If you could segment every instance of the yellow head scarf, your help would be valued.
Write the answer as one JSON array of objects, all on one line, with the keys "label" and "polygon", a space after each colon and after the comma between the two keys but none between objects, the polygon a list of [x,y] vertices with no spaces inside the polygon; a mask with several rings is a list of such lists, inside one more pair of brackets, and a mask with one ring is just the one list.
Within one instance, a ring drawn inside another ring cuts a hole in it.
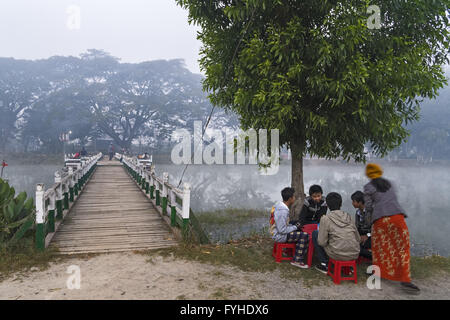
[{"label": "yellow head scarf", "polygon": [[374,179],[378,178],[382,176],[383,172],[382,167],[377,164],[373,163],[369,163],[366,167],[366,174],[369,179]]}]

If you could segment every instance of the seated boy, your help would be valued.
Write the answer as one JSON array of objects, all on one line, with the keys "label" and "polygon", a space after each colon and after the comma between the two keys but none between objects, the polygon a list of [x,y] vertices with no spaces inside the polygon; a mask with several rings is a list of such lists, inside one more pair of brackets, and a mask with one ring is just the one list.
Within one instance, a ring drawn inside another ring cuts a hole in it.
[{"label": "seated boy", "polygon": [[308,224],[318,224],[321,217],[327,213],[327,205],[323,197],[323,192],[321,186],[317,185],[312,185],[309,190],[309,196],[305,198],[303,206],[299,217],[299,221],[302,226]]},{"label": "seated boy", "polygon": [[297,267],[304,268],[308,268],[309,266],[303,262],[307,255],[309,237],[308,233],[300,232],[300,224],[294,225],[289,224],[289,207],[295,202],[294,189],[287,187],[282,190],[281,193],[283,201],[275,205],[272,211],[272,214],[270,222],[270,230],[272,238],[275,242],[286,243],[284,242],[292,243],[296,243],[296,247],[294,257],[291,264]]},{"label": "seated boy", "polygon": [[368,259],[372,259],[371,246],[371,225],[370,220],[367,215],[365,210],[364,197],[364,193],[360,191],[357,191],[351,195],[352,204],[356,209],[355,220],[356,226],[360,235],[361,239],[360,248],[360,255]]},{"label": "seated boy", "polygon": [[360,236],[356,227],[355,223],[349,214],[340,210],[342,203],[342,198],[338,193],[332,192],[326,196],[326,202],[330,211],[327,215],[322,216],[320,223],[319,230],[313,231],[312,236],[315,250],[319,259],[319,264],[315,268],[326,275],[328,268],[328,261],[329,257],[335,260],[345,261],[354,260],[358,258],[360,250]]}]

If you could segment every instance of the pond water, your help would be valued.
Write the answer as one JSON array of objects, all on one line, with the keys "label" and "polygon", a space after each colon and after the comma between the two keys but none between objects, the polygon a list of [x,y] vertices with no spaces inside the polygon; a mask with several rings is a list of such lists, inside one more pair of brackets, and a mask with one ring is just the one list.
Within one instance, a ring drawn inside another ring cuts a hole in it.
[{"label": "pond water", "polygon": [[[391,164],[387,163],[383,165],[384,177],[392,181],[397,190],[400,203],[408,216],[406,220],[411,235],[413,255],[436,253],[450,257],[450,165],[441,165]],[[277,174],[269,176],[261,175],[257,166],[243,165],[189,165],[182,181],[191,183],[191,205],[195,212],[229,208],[238,208],[269,209],[277,201],[281,200],[280,190],[290,185],[290,165],[281,165]],[[311,184],[321,184],[325,194],[332,192],[339,192],[343,198],[343,209],[353,215],[355,211],[351,203],[350,195],[357,190],[361,190],[368,181],[364,173],[364,165],[332,163],[324,164],[304,164],[304,183],[306,192]],[[263,230],[268,224],[268,218],[256,218],[241,225],[231,224],[227,227],[205,226],[213,240],[224,240],[241,236],[250,232]],[[156,164],[156,173],[168,172],[171,183],[177,185],[185,166]]]},{"label": "pond water", "polygon": [[35,198],[35,194],[36,184],[43,183],[45,184],[45,188],[47,189],[54,184],[54,172],[61,169],[63,167],[60,165],[11,165],[5,168],[3,178],[8,180],[9,184],[15,188],[17,194],[22,191],[25,191],[29,197]]}]

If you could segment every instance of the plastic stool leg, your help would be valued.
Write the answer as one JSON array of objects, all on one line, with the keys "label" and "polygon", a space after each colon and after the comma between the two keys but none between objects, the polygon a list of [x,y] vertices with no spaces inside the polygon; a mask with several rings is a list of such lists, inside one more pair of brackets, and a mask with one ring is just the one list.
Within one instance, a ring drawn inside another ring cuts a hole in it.
[{"label": "plastic stool leg", "polygon": [[340,284],[341,282],[341,265],[339,261],[336,261],[335,263],[334,274],[335,278],[335,282],[336,284]]},{"label": "plastic stool leg", "polygon": [[281,262],[282,254],[282,248],[278,246],[277,245],[276,256],[276,262],[279,263]]}]

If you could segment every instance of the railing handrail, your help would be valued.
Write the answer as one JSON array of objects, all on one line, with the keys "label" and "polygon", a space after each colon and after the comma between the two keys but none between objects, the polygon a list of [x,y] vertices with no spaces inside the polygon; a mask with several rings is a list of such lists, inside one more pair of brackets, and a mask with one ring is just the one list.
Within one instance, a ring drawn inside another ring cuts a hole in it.
[{"label": "railing handrail", "polygon": [[[67,166],[67,159],[65,159],[65,167],[68,170],[59,170],[55,172],[55,182],[50,188],[46,189],[44,184],[37,184],[36,189],[36,217],[35,221],[37,226],[36,239],[36,244],[39,249],[45,249],[45,239],[47,232],[55,232],[55,218],[62,219],[64,214],[64,210],[69,210],[69,202],[75,202],[75,197],[85,184],[87,176],[91,174],[94,166],[103,155],[101,152],[95,155],[78,159],[70,159],[73,160],[79,160],[75,171],[72,166]],[[45,225],[49,229],[45,231]]]},{"label": "railing handrail", "polygon": [[[155,172],[151,159],[138,159],[135,157],[130,157],[122,154],[116,153],[115,157],[122,160],[124,164],[133,170],[140,177],[138,183],[142,183],[140,179],[149,184],[149,188],[155,188],[157,195],[156,204],[159,205],[158,198],[161,192],[162,193],[163,203],[162,207],[168,204],[175,210],[175,213],[186,225],[190,215],[190,186],[187,182],[183,186],[183,190],[169,183],[169,176],[167,172],[164,172],[162,177],[158,176]],[[148,168],[148,163],[151,163],[150,170],[146,169]],[[181,201],[177,202],[177,197]],[[144,168],[143,163],[147,164]],[[149,198],[153,199],[151,194]]]}]

